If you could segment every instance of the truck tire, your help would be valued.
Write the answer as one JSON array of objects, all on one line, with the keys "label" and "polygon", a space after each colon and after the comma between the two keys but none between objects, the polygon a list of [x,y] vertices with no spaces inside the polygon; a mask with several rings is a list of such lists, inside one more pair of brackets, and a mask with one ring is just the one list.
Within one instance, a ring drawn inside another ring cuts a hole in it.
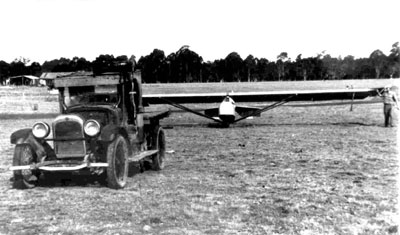
[{"label": "truck tire", "polygon": [[107,173],[107,179],[108,187],[115,189],[119,189],[124,188],[127,182],[128,174],[128,149],[127,142],[123,136],[118,135],[111,143],[108,147],[107,152],[107,160],[108,164]]},{"label": "truck tire", "polygon": [[151,168],[156,171],[159,171],[163,169],[165,164],[164,162],[165,160],[165,151],[166,147],[164,130],[160,127],[156,127],[153,139],[152,148],[154,150],[158,150],[158,153],[153,156],[152,155],[152,159]]},{"label": "truck tire", "polygon": [[[13,187],[19,189],[28,189],[33,188],[36,186],[38,178],[38,172],[33,170],[14,170],[14,176]],[[36,154],[33,150],[29,144],[19,144],[15,146],[13,158],[13,166],[31,165],[31,164],[35,163],[36,159]]]}]

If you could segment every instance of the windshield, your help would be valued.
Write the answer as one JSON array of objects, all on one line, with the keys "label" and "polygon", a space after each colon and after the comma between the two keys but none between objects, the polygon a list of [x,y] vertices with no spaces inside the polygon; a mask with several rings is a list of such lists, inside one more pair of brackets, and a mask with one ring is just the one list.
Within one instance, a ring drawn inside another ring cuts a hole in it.
[{"label": "windshield", "polygon": [[69,89],[64,91],[63,100],[64,106],[69,107],[78,105],[97,104],[102,104],[117,105],[119,101],[116,91],[100,89],[94,89],[94,87],[70,87]]},{"label": "windshield", "polygon": [[69,96],[70,97],[65,96],[64,101],[65,105],[68,107],[76,105],[89,104],[105,104],[116,105],[118,102],[117,94],[100,94],[92,93],[90,94],[84,94]]}]

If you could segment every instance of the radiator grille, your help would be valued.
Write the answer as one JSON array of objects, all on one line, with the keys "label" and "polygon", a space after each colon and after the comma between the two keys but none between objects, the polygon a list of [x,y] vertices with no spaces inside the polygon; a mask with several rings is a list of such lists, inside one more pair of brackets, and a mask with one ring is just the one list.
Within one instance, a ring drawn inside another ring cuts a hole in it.
[{"label": "radiator grille", "polygon": [[[84,135],[83,130],[83,125],[81,119],[77,118],[73,119],[66,117],[65,119],[61,119],[54,123],[54,134],[55,142],[54,144],[55,148],[55,152],[58,158],[77,157],[81,157],[85,155],[85,140],[83,140]],[[79,140],[72,140],[74,139],[81,139]]]}]

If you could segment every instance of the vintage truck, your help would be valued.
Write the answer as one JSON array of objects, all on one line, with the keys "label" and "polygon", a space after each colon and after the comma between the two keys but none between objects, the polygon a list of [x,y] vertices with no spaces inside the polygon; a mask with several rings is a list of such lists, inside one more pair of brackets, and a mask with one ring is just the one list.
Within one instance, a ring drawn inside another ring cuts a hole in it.
[{"label": "vintage truck", "polygon": [[98,175],[110,188],[119,189],[126,187],[129,170],[128,165],[133,162],[145,163],[156,171],[163,169],[165,158],[165,134],[159,122],[163,118],[169,115],[168,111],[145,113],[142,101],[142,89],[140,72],[131,70],[122,70],[118,72],[95,74],[91,72],[79,72],[55,79],[54,86],[59,90],[59,103],[61,114],[57,116],[51,124],[39,121],[30,128],[15,131],[11,136],[11,143],[15,145],[12,169],[14,174],[13,179],[13,187],[18,188],[31,188],[36,185],[41,174],[52,176],[52,172],[60,172],[87,173]]}]

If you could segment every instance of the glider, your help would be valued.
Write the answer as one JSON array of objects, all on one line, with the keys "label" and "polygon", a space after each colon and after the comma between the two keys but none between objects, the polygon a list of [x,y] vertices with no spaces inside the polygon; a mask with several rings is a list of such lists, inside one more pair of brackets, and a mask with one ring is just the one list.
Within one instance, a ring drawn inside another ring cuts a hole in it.
[{"label": "glider", "polygon": [[[254,116],[258,116],[262,113],[282,105],[290,101],[316,101],[339,100],[348,100],[350,101],[342,104],[353,104],[355,100],[361,100],[360,103],[377,103],[374,101],[361,101],[369,96],[376,96],[381,88],[368,88],[364,89],[345,89],[323,90],[274,91],[258,92],[239,92],[217,93],[188,93],[166,94],[151,94],[143,95],[143,105],[168,104],[183,110],[212,120],[226,126]],[[206,109],[202,112],[189,108],[181,104],[194,103],[220,103],[219,107]],[[275,102],[262,108],[237,105],[236,102]],[[240,115],[238,118],[236,114]]]}]

